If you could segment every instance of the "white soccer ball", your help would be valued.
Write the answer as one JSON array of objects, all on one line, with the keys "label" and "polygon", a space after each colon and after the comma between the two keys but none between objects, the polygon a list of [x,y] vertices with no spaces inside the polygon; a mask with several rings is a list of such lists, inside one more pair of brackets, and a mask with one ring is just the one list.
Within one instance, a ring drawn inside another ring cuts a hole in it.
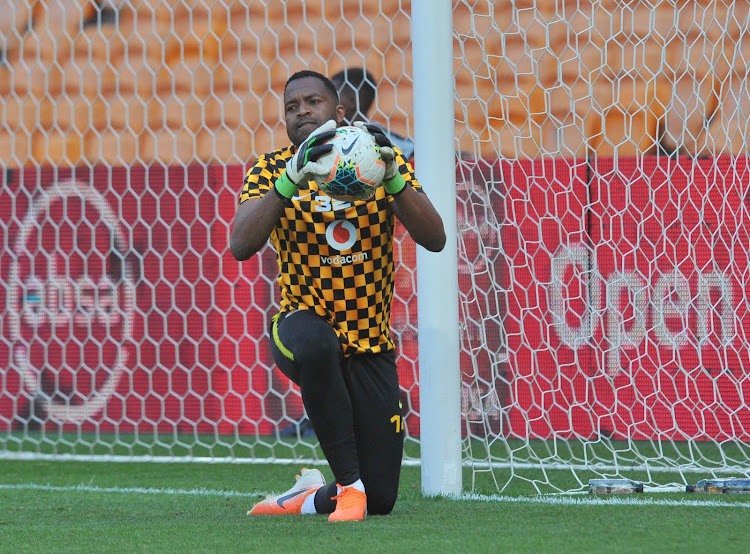
[{"label": "white soccer ball", "polygon": [[333,150],[318,161],[324,162],[328,157],[332,160],[333,169],[329,175],[316,177],[316,181],[321,191],[331,197],[348,201],[366,200],[372,197],[376,189],[382,182],[385,171],[385,164],[380,155],[379,147],[371,134],[355,126],[344,126],[336,129],[336,135],[327,142],[334,145]]}]

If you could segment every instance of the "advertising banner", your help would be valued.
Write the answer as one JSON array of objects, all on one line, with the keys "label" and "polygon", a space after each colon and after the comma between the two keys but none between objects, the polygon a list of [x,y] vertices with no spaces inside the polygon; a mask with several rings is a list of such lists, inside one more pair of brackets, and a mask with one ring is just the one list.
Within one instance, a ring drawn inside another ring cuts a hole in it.
[{"label": "advertising banner", "polygon": [[[723,158],[705,160],[650,158],[610,160],[461,161],[456,174],[457,196],[462,394],[465,431],[478,436],[676,439],[750,440],[749,396],[750,190],[745,159]],[[299,391],[274,367],[267,341],[268,325],[277,308],[276,258],[269,246],[244,264],[234,260],[227,246],[244,167],[154,168],[35,169],[6,171],[0,197],[0,429],[57,426],[73,430],[271,434],[304,416]],[[415,245],[398,226],[396,252],[398,261],[392,323],[399,350],[398,363],[408,433],[419,435],[418,337]]]}]

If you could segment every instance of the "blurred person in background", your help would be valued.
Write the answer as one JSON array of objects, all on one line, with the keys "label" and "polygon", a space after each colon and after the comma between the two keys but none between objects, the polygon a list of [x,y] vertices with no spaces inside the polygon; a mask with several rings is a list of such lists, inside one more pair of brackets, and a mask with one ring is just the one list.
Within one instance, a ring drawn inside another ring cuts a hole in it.
[{"label": "blurred person in background", "polygon": [[[343,69],[330,78],[339,93],[340,102],[345,108],[344,120],[350,125],[357,121],[369,122],[369,115],[376,97],[376,87],[374,78],[371,73],[360,67]],[[400,149],[405,159],[410,160],[414,153],[414,141],[388,130],[376,122],[370,122],[378,127],[388,137],[392,144]]]}]

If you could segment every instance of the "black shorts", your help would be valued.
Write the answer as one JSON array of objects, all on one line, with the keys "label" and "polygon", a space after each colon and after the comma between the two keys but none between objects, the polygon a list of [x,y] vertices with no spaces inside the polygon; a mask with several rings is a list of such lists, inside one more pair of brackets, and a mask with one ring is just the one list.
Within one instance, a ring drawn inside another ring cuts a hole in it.
[{"label": "black shorts", "polygon": [[356,480],[355,473],[363,480],[368,498],[368,514],[389,513],[396,501],[403,450],[404,424],[401,413],[400,392],[395,352],[349,356],[345,358],[338,338],[333,328],[322,318],[308,309],[281,314],[274,318],[270,331],[273,358],[281,372],[299,386],[308,415],[337,481]]}]

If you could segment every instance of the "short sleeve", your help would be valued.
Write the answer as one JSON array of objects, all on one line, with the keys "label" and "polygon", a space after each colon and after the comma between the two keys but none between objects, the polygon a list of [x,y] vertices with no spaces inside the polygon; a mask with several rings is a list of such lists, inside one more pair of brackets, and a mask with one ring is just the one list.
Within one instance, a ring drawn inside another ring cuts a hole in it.
[{"label": "short sleeve", "polygon": [[252,198],[258,198],[264,196],[271,188],[275,179],[274,172],[275,166],[267,155],[262,155],[248,171],[245,176],[242,188],[240,192],[238,205]]}]

